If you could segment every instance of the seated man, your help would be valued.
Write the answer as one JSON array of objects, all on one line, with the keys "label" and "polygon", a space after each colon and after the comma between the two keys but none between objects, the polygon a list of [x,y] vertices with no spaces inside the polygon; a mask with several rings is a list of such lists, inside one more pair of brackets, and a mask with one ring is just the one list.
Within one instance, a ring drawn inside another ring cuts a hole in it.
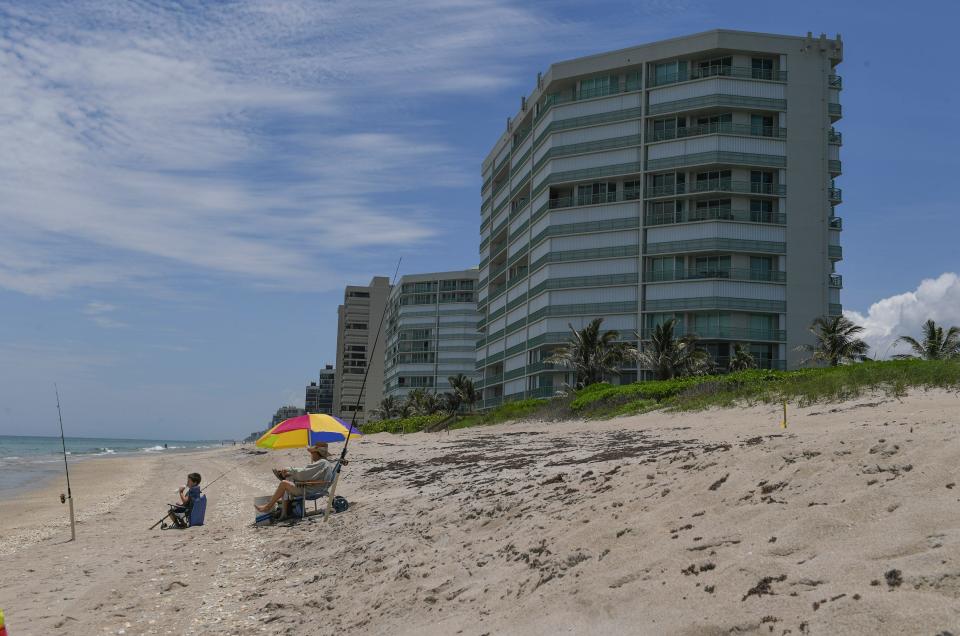
[{"label": "seated man", "polygon": [[189,526],[188,520],[194,503],[201,495],[201,491],[199,487],[201,476],[199,473],[190,473],[187,477],[186,485],[179,488],[180,505],[171,506],[168,515],[174,525],[178,528],[185,528]]},{"label": "seated man", "polygon": [[[268,503],[254,507],[260,512],[269,512],[277,502],[284,498],[284,517],[289,513],[289,497],[301,497],[304,493],[302,488],[296,486],[295,482],[306,482],[313,481],[326,482],[322,485],[307,487],[306,492],[307,496],[326,490],[332,482],[336,462],[331,460],[327,443],[321,442],[307,448],[311,459],[311,463],[300,469],[287,468],[283,469],[275,469],[273,473],[282,480]],[[343,464],[348,464],[344,459]]]}]

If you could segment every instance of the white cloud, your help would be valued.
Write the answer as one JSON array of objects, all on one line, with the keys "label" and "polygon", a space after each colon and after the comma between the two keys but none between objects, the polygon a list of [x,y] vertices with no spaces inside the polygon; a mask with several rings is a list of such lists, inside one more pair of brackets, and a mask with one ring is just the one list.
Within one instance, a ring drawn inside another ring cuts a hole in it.
[{"label": "white cloud", "polygon": [[866,315],[853,311],[843,312],[848,318],[864,327],[863,337],[871,346],[871,355],[882,358],[907,351],[906,346],[893,344],[901,336],[908,335],[920,340],[922,324],[930,318],[943,327],[960,326],[960,277],[957,273],[947,272],[934,279],[924,279],[915,290],[885,298],[871,305]]},{"label": "white cloud", "polygon": [[127,325],[111,317],[111,314],[117,310],[117,307],[109,303],[94,301],[88,303],[81,312],[97,325],[103,328],[113,328],[126,327]]},{"label": "white cloud", "polygon": [[55,296],[79,287],[119,286],[142,287],[185,272],[235,276],[259,285],[317,289],[338,287],[352,264],[373,246],[420,244],[437,233],[429,192],[475,181],[477,160],[462,160],[455,141],[440,140],[435,124],[419,121],[423,102],[438,94],[482,94],[533,74],[514,72],[518,57],[545,49],[548,39],[569,29],[499,0],[379,0],[367,3],[264,2],[204,3],[189,9],[174,3],[61,2],[47,5],[41,14],[0,2],[0,209],[0,287],[41,296]]}]

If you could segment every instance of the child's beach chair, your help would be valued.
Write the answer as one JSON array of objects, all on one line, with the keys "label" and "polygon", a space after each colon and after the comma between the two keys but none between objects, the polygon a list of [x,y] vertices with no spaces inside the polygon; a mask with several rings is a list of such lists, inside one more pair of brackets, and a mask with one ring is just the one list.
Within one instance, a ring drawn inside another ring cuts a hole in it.
[{"label": "child's beach chair", "polygon": [[[179,520],[175,525],[180,528],[184,528],[204,525],[205,513],[207,500],[205,494],[201,494],[199,497],[193,500],[189,510],[184,510],[184,506],[177,504],[168,504],[171,513]],[[164,524],[161,528],[166,528],[166,524]]]}]

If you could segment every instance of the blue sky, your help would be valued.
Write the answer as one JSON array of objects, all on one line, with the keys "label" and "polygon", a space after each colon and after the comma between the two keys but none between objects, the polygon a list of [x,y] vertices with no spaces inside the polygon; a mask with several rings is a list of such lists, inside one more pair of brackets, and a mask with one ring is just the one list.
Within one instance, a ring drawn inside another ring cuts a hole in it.
[{"label": "blue sky", "polygon": [[914,332],[925,317],[960,325],[956,206],[951,195],[958,169],[957,130],[951,119],[960,104],[954,49],[957,8],[950,2],[883,3],[821,2],[758,4],[754,2],[509,2],[502,0],[374,0],[367,2],[220,2],[214,3],[0,0],[0,343],[0,434],[55,434],[56,422],[52,383],[59,382],[69,432],[80,435],[187,438],[235,437],[259,429],[281,403],[303,403],[303,387],[335,353],[336,308],[344,285],[391,273],[401,254],[404,272],[461,269],[477,263],[480,162],[542,70],[558,60],[716,28],[787,33],[841,33],[845,42],[842,148],[844,306],[867,326],[869,341],[887,352],[893,335]]}]

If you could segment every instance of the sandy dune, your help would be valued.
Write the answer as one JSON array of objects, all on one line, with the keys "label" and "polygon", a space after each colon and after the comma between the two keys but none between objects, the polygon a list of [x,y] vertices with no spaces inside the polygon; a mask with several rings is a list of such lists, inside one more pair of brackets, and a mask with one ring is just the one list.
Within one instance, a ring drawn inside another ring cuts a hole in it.
[{"label": "sandy dune", "polygon": [[[62,542],[70,534],[61,520],[49,530],[5,521],[25,505],[19,501],[2,505],[0,602],[12,634],[249,634],[557,634],[960,634],[960,445],[960,399],[954,393],[915,393],[901,401],[879,397],[791,410],[788,429],[779,428],[779,409],[767,406],[679,415],[652,414],[603,422],[527,423],[445,433],[370,437],[353,446],[341,489],[354,506],[330,521],[254,529],[251,497],[275,486],[269,466],[301,462],[302,451],[255,455],[232,449],[162,459],[93,461],[77,467],[77,501],[84,519],[76,545]],[[211,487],[207,526],[186,531],[146,531],[189,469],[201,471],[208,482],[224,469],[240,465],[231,475]],[[64,510],[54,501],[33,514],[43,522]],[[122,482],[113,487],[104,471]]]}]

